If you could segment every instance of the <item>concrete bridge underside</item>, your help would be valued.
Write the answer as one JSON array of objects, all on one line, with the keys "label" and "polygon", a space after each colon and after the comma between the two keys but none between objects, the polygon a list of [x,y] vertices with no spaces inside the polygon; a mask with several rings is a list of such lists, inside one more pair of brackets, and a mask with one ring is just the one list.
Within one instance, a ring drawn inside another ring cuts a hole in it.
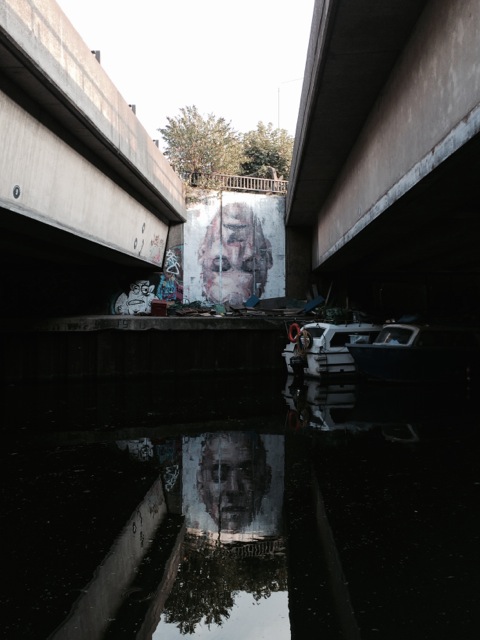
[{"label": "concrete bridge underside", "polygon": [[78,265],[93,267],[118,264],[141,269],[162,267],[169,229],[184,221],[185,205],[183,184],[137,119],[134,112],[119,93],[96,59],[56,4],[42,0],[5,0],[0,6],[0,128],[2,143],[0,159],[0,262],[5,268],[34,270],[43,261],[65,266]]},{"label": "concrete bridge underside", "polygon": [[[382,295],[396,299],[399,308],[427,308],[427,299],[437,311],[446,302],[479,307],[480,281],[480,254],[478,247],[480,212],[478,192],[480,111],[480,4],[474,0],[454,4],[448,0],[377,2],[373,0],[319,0],[315,6],[287,203],[287,232],[297,256],[304,246],[304,268],[310,270],[312,279],[326,288],[330,282],[343,283],[345,293],[378,303]],[[286,287],[291,291],[298,285],[292,278]]]}]

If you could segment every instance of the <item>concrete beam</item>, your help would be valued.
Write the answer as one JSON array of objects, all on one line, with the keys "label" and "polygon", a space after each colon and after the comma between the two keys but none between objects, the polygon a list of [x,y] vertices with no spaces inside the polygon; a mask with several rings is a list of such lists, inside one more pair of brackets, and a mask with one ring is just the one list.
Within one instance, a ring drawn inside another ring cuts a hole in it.
[{"label": "concrete beam", "polygon": [[51,131],[27,113],[5,95],[0,93],[0,128],[3,152],[0,157],[0,206],[9,212],[2,216],[2,226],[22,230],[33,223],[40,223],[101,246],[153,265],[162,267],[168,232],[168,225],[145,207]]},{"label": "concrete beam", "polygon": [[0,206],[21,216],[50,225],[148,264],[161,265],[169,225],[185,221],[184,184],[158,149],[89,49],[53,0],[6,0],[0,6],[0,75],[2,79],[0,131],[4,141],[0,177]]},{"label": "concrete beam", "polygon": [[[380,95],[322,207],[317,213],[313,243],[313,267],[317,268],[386,212],[405,195],[477,135],[480,130],[480,5],[474,0],[454,4],[446,0],[437,0],[429,3]],[[463,193],[458,195],[457,206],[470,195]]]},{"label": "concrete beam", "polygon": [[373,0],[316,0],[314,10],[292,160],[287,197],[287,225],[292,226],[312,226],[366,120],[380,92],[405,44],[427,0],[390,0],[384,3]]}]

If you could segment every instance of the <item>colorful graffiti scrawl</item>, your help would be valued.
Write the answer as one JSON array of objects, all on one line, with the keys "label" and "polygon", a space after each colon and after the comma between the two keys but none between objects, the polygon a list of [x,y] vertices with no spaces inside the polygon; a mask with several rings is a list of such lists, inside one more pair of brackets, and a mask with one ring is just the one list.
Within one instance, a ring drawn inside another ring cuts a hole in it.
[{"label": "colorful graffiti scrawl", "polygon": [[283,297],[285,289],[285,260],[284,197],[232,192],[208,194],[202,202],[189,211],[185,230],[184,259],[184,294],[189,301],[199,300],[211,303],[228,303],[234,306],[241,305],[252,295],[259,297]]},{"label": "colorful graffiti scrawl", "polygon": [[166,301],[181,301],[183,297],[183,245],[178,245],[167,250],[165,259],[164,272],[151,274],[148,279],[137,280],[129,284],[128,290],[116,295],[112,303],[111,313],[121,315],[147,315],[151,313],[151,301],[156,298]]},{"label": "colorful graffiti scrawl", "polygon": [[160,278],[160,282],[157,288],[156,294],[159,299],[167,301],[182,301],[183,297],[183,245],[178,245],[168,249],[165,258],[164,271]]}]

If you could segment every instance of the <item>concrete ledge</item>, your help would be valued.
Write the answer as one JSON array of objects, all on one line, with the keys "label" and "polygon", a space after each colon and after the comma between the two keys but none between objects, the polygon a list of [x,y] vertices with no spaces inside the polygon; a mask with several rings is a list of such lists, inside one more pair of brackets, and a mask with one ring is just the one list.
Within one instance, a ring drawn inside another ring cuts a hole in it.
[{"label": "concrete ledge", "polygon": [[283,327],[292,322],[292,318],[269,316],[232,316],[188,317],[170,316],[164,317],[104,315],[106,316],[92,316],[49,318],[9,318],[0,320],[0,331],[13,332],[80,332],[114,330],[141,331],[151,330],[170,331],[225,331],[232,330],[263,331]]},{"label": "concrete ledge", "polygon": [[62,380],[81,380],[103,378],[129,378],[148,375],[159,376],[177,376],[187,374],[265,372],[284,371],[285,364],[281,354],[286,341],[286,319],[266,317],[168,317],[97,316],[91,317],[1,320],[0,325],[0,349],[3,355],[0,370],[0,378],[8,383]]}]

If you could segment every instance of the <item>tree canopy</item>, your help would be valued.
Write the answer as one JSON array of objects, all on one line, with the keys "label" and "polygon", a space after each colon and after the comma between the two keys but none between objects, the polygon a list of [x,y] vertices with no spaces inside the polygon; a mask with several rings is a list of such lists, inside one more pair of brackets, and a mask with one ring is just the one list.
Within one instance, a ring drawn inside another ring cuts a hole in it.
[{"label": "tree canopy", "polygon": [[259,122],[256,130],[244,134],[243,139],[244,154],[246,159],[241,165],[242,175],[254,175],[260,177],[272,177],[272,169],[276,172],[278,179],[282,176],[287,179],[290,167],[294,140],[285,129],[274,129],[272,123],[264,124],[263,122]]},{"label": "tree canopy", "polygon": [[216,173],[225,174],[288,179],[294,140],[285,129],[274,128],[271,123],[258,122],[256,130],[241,134],[235,131],[229,122],[212,114],[202,116],[195,105],[180,108],[180,116],[167,118],[167,125],[159,130],[166,144],[164,153],[177,172],[183,176],[200,175],[205,177]]},{"label": "tree canopy", "polygon": [[159,130],[167,145],[164,153],[172,165],[179,174],[193,174],[206,175],[215,173],[238,174],[243,160],[243,147],[240,136],[224,118],[218,118],[213,114],[209,114],[205,117],[200,114],[196,106],[188,106],[180,109],[180,115],[176,117],[168,117],[166,127]]},{"label": "tree canopy", "polygon": [[182,635],[194,634],[197,625],[202,624],[207,626],[216,625],[221,626],[229,617],[235,603],[235,596],[241,591],[250,593],[255,601],[269,598],[272,593],[287,591],[287,568],[284,556],[271,554],[246,557],[238,557],[225,547],[219,546],[214,548],[198,547],[195,539],[187,534],[185,538],[184,555],[177,576],[165,605],[163,612],[167,623],[176,625]]}]

